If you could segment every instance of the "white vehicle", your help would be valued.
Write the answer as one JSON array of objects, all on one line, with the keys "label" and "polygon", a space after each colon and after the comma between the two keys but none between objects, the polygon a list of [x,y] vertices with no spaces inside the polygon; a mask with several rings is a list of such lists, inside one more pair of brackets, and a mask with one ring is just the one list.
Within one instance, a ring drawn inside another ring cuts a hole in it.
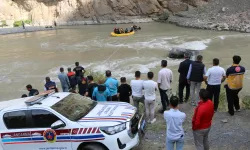
[{"label": "white vehicle", "polygon": [[0,129],[1,139],[0,150],[128,150],[138,145],[139,143],[139,133],[145,128],[145,119],[136,112],[136,108],[127,103],[119,102],[96,102],[90,99],[77,94],[67,93],[55,93],[50,91],[38,96],[1,102],[0,103]]}]

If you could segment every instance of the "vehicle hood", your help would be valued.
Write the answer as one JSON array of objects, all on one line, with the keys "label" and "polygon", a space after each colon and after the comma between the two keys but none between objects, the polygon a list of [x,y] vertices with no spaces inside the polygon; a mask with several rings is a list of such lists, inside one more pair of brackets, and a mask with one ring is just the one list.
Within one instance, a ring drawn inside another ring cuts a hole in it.
[{"label": "vehicle hood", "polygon": [[84,117],[82,118],[77,122],[85,126],[86,125],[92,125],[92,127],[94,122],[95,126],[112,126],[116,125],[129,121],[134,115],[136,111],[136,108],[133,106],[127,103],[123,102],[100,102]]}]

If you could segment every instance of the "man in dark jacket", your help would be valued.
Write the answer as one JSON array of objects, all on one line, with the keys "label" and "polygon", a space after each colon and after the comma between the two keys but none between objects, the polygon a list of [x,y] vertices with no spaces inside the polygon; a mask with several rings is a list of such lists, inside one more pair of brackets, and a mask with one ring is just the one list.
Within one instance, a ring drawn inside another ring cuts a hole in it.
[{"label": "man in dark jacket", "polygon": [[183,103],[183,91],[186,86],[186,93],[185,102],[187,102],[189,98],[190,92],[190,84],[188,84],[187,79],[187,77],[186,79],[188,73],[189,67],[192,62],[190,59],[190,55],[189,53],[185,53],[184,56],[185,60],[184,61],[180,63],[178,71],[180,73],[179,78],[179,97],[180,103]]},{"label": "man in dark jacket", "polygon": [[51,90],[55,90],[55,92],[58,92],[57,86],[55,82],[51,81],[50,77],[46,77],[45,79],[46,83],[44,86],[45,87],[45,91]]},{"label": "man in dark jacket", "polygon": [[68,68],[68,74],[67,75],[69,79],[70,85],[72,90],[75,91],[76,90],[77,80],[75,74],[75,72],[71,71],[71,68]]},{"label": "man in dark jacket", "polygon": [[26,87],[29,92],[28,96],[29,95],[30,96],[34,96],[39,94],[39,91],[37,89],[33,89],[32,85],[28,84],[30,85],[27,85]]},{"label": "man in dark jacket", "polygon": [[87,93],[86,91],[85,96],[87,96],[91,98],[92,98],[92,95],[95,88],[96,86],[97,88],[98,84],[94,82],[93,76],[87,76],[88,84],[89,82],[87,89]]},{"label": "man in dark jacket", "polygon": [[199,98],[199,94],[201,86],[201,82],[202,83],[204,79],[204,75],[206,74],[206,68],[204,64],[202,63],[203,57],[200,55],[198,55],[197,58],[198,59],[190,64],[188,73],[187,78],[189,84],[190,82],[190,92],[192,104],[193,106],[197,106],[198,104]]}]

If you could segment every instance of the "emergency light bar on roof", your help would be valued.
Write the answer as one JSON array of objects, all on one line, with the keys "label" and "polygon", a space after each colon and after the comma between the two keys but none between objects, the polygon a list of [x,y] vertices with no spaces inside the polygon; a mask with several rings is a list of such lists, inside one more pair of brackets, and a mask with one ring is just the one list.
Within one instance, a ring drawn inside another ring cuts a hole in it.
[{"label": "emergency light bar on roof", "polygon": [[26,101],[25,102],[27,106],[31,106],[32,105],[37,104],[43,100],[50,95],[54,94],[55,92],[55,90],[49,90],[47,91],[46,91],[38,95],[31,98]]}]

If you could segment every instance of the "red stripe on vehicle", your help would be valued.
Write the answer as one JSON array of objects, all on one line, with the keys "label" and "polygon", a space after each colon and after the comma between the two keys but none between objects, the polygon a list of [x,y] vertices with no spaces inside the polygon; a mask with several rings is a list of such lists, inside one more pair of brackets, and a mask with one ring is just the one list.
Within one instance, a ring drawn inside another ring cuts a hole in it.
[{"label": "red stripe on vehicle", "polygon": [[73,130],[72,128],[72,133],[70,134],[75,135],[78,133],[79,129],[78,128],[74,128]]},{"label": "red stripe on vehicle", "polygon": [[95,133],[97,128],[93,128],[92,133]]},{"label": "red stripe on vehicle", "polygon": [[25,144],[38,143],[45,143],[47,141],[36,141],[32,142],[13,142],[3,143],[6,144]]},{"label": "red stripe on vehicle", "polygon": [[99,127],[96,132],[97,133],[101,133]]},{"label": "red stripe on vehicle", "polygon": [[84,130],[82,134],[86,134],[88,128],[84,128]]},{"label": "red stripe on vehicle", "polygon": [[87,134],[91,133],[92,128],[89,128]]},{"label": "red stripe on vehicle", "polygon": [[77,133],[80,134],[81,134],[83,129],[84,128],[80,128],[79,132]]},{"label": "red stripe on vehicle", "polygon": [[83,141],[87,142],[88,141],[89,142],[90,141],[103,140],[106,138],[97,138],[97,139],[83,140],[73,140],[70,142],[83,142]]}]

